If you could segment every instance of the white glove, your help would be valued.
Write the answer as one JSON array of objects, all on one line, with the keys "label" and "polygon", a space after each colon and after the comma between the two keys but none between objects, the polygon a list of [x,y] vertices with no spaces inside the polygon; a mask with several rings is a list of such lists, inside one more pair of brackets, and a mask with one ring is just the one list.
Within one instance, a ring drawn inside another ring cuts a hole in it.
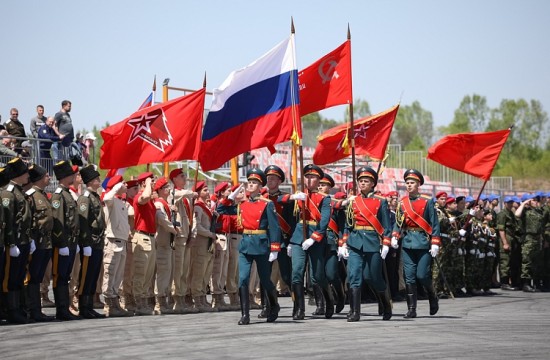
[{"label": "white glove", "polygon": [[11,257],[18,257],[20,255],[20,251],[18,247],[16,246],[10,246],[10,248],[9,252]]},{"label": "white glove", "polygon": [[456,221],[456,217],[450,217],[449,219],[449,223],[454,224]]},{"label": "white glove", "polygon": [[462,237],[464,237],[466,234],[466,230],[464,229],[460,229],[459,231],[459,235]]},{"label": "white glove", "polygon": [[462,248],[458,248],[457,252],[458,250],[458,255],[460,256],[464,255]]},{"label": "white glove", "polygon": [[30,248],[30,254],[33,254],[36,249],[35,241],[31,239]]},{"label": "white glove", "polygon": [[476,250],[474,249],[472,249],[468,252],[472,255],[475,255],[476,254]]},{"label": "white glove", "polygon": [[430,249],[429,252],[431,255],[431,256],[435,258],[437,255],[439,251],[439,246],[437,245],[432,244]]},{"label": "white glove", "polygon": [[90,246],[87,246],[83,247],[83,255],[87,257],[91,256],[92,252],[92,248]]},{"label": "white glove", "polygon": [[241,183],[237,189],[235,191],[231,192],[229,196],[228,195],[228,199],[233,200],[234,200],[237,195],[241,192],[244,186],[245,185]]},{"label": "white glove", "polygon": [[302,244],[302,249],[305,251],[312,246],[315,242],[316,241],[308,237]]},{"label": "white glove", "polygon": [[290,198],[292,200],[304,200],[308,197],[307,196],[305,193],[301,192],[298,192],[296,193],[291,195]]},{"label": "white glove", "polygon": [[77,243],[76,248],[76,253],[77,255],[80,251],[80,247]]},{"label": "white glove", "polygon": [[347,259],[349,256],[349,251],[346,244],[342,245],[344,246],[338,247],[338,256],[339,260],[343,259]]},{"label": "white glove", "polygon": [[276,260],[278,256],[278,252],[274,251],[272,251],[271,253],[270,251],[269,258],[269,262],[272,262]]},{"label": "white glove", "polygon": [[469,210],[469,215],[471,216],[475,216],[476,210],[473,208]]},{"label": "white glove", "polygon": [[492,252],[488,252],[487,255],[487,257],[493,257],[496,255]]},{"label": "white glove", "polygon": [[291,256],[292,245],[290,243],[287,247],[287,254],[290,258]]},{"label": "white glove", "polygon": [[480,253],[479,255],[478,253],[478,258],[482,259],[485,258],[486,254],[484,253]]},{"label": "white glove", "polygon": [[384,259],[385,259],[389,251],[389,246],[385,245],[383,245],[381,251],[381,258]]},{"label": "white glove", "polygon": [[69,256],[69,249],[68,247],[64,247],[59,249],[59,255],[64,256]]},{"label": "white glove", "polygon": [[391,240],[391,247],[395,249],[398,249],[399,245],[398,243],[398,239],[396,237],[392,237]]}]

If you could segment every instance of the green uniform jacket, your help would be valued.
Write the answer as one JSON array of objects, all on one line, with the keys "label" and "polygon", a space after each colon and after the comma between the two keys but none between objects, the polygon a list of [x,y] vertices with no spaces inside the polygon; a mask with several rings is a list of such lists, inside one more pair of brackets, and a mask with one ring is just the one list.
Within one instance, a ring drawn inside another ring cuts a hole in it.
[{"label": "green uniform jacket", "polygon": [[53,210],[54,224],[52,234],[52,246],[60,248],[67,247],[76,248],[79,231],[79,226],[78,215],[76,211],[77,204],[70,193],[68,188],[62,185],[60,185],[52,195],[51,201]]},{"label": "green uniform jacket", "polygon": [[30,206],[21,187],[11,181],[1,193],[3,209],[4,223],[7,224],[5,228],[5,246],[14,245],[25,245],[30,243],[30,231],[32,220],[32,214]]},{"label": "green uniform jacket", "polygon": [[77,200],[79,224],[80,229],[79,234],[79,243],[81,247],[90,246],[95,249],[103,249],[104,245],[104,237],[106,226],[104,214],[99,195],[95,192],[91,192],[87,190]]},{"label": "green uniform jacket", "polygon": [[53,226],[53,209],[45,191],[34,185],[31,189],[26,192],[33,213],[31,231],[31,237],[35,240],[35,244],[38,249],[52,249],[51,239]]}]

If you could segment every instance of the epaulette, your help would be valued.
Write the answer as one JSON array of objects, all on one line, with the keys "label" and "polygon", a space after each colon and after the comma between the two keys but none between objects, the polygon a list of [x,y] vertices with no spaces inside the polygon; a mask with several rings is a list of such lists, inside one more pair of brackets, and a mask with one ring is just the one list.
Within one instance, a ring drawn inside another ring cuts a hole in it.
[{"label": "epaulette", "polygon": [[83,196],[88,197],[90,196],[90,192],[87,190],[86,190],[83,195]]},{"label": "epaulette", "polygon": [[272,202],[272,200],[268,198],[261,196],[257,199],[262,200],[266,202]]},{"label": "epaulette", "polygon": [[53,193],[58,194],[62,193],[63,189],[64,188],[58,187],[55,191],[55,192]]},{"label": "epaulette", "polygon": [[13,191],[15,187],[13,184],[9,184],[6,188],[7,191],[9,192],[13,192]]},{"label": "epaulette", "polygon": [[423,194],[419,195],[423,198],[430,200],[432,200],[432,196],[425,194]]},{"label": "epaulette", "polygon": [[32,188],[30,189],[27,191],[26,190],[26,195],[30,196],[37,191],[35,190],[37,189]]},{"label": "epaulette", "polygon": [[385,200],[386,198],[380,195],[376,194],[375,193],[374,197],[381,200]]}]

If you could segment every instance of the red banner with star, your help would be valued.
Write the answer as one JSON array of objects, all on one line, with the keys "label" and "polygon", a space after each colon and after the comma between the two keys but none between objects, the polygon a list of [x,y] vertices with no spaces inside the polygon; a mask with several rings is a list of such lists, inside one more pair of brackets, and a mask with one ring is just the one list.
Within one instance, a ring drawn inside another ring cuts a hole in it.
[{"label": "red banner with star", "polygon": [[198,160],[201,138],[205,96],[205,88],[192,93],[169,101],[139,110],[120,122],[100,131],[104,142],[101,148],[100,163],[100,168],[105,169],[120,168],[157,162],[163,162],[185,160]]},{"label": "red banner with star", "polygon": [[[399,108],[399,104],[383,112],[354,121],[354,127],[353,131],[355,142],[355,151],[356,155],[366,155],[375,160],[383,160],[390,137],[393,126]],[[318,143],[313,156],[313,162],[318,165],[323,165],[335,162],[344,158],[351,154],[351,141],[347,135],[349,131],[349,122],[330,129],[326,131],[318,137]]]}]

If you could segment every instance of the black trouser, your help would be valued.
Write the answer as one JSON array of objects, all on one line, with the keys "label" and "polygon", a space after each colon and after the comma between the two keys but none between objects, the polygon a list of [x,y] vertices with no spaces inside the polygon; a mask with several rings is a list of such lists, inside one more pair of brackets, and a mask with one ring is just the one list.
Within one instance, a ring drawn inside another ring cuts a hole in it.
[{"label": "black trouser", "polygon": [[82,249],[80,253],[81,267],[79,274],[79,284],[78,295],[95,295],[97,283],[100,274],[103,258],[103,249],[96,249],[92,248],[91,256],[84,256]]},{"label": "black trouser", "polygon": [[29,280],[29,284],[41,284],[44,277],[47,266],[52,256],[52,249],[36,249],[30,257],[30,260],[28,266]]},{"label": "black trouser", "polygon": [[20,255],[17,257],[11,257],[9,252],[10,248],[8,247],[5,248],[5,264],[4,266],[5,270],[3,282],[2,281],[3,292],[20,291],[23,289],[24,281],[26,274],[26,267],[30,250],[30,243],[25,245],[19,245]]}]

